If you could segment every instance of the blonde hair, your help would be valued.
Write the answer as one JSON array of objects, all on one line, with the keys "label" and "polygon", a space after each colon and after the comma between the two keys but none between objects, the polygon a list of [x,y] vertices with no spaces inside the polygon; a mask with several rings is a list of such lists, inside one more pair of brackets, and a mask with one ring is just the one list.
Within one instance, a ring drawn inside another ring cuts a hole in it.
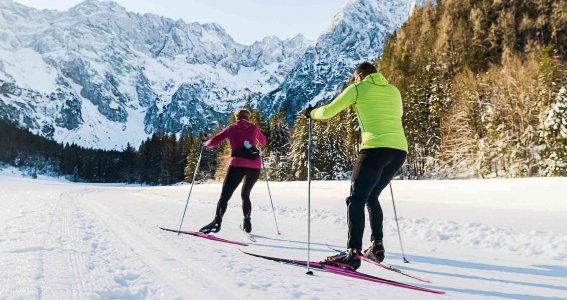
[{"label": "blonde hair", "polygon": [[250,120],[251,114],[251,113],[249,110],[245,109],[240,109],[236,111],[235,110],[234,115],[237,120],[239,119],[243,119]]}]

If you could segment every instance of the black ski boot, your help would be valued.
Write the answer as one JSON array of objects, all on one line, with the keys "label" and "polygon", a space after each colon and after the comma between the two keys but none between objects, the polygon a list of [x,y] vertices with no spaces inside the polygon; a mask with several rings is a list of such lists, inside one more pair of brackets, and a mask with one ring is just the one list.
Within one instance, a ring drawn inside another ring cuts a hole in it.
[{"label": "black ski boot", "polygon": [[321,262],[321,264],[324,264],[352,270],[355,270],[359,268],[361,264],[361,257],[362,255],[360,251],[361,250],[348,248],[347,250],[336,255],[328,257]]},{"label": "black ski boot", "polygon": [[206,234],[212,233],[216,233],[220,231],[221,227],[222,220],[222,216],[216,216],[214,220],[209,224],[201,228],[199,231]]},{"label": "black ski boot", "polygon": [[250,233],[252,230],[251,220],[249,216],[248,216],[243,219],[242,230],[246,232],[246,233]]},{"label": "black ski boot", "polygon": [[364,256],[365,258],[373,260],[380,263],[381,262],[385,259],[385,250],[382,241],[373,241],[371,246],[364,252]]}]

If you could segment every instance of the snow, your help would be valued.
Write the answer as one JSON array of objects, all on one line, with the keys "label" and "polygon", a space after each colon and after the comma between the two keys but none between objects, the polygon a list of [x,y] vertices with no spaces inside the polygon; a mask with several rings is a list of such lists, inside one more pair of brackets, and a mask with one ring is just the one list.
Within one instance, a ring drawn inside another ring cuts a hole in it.
[{"label": "snow", "polygon": [[[125,108],[129,117],[125,123],[108,121],[91,102],[82,97],[82,104],[81,113],[86,122],[76,129],[70,130],[63,128],[57,128],[54,134],[54,138],[64,144],[68,143],[70,144],[74,142],[87,147],[96,148],[116,149],[119,150],[125,149],[129,142],[133,147],[138,145],[149,136],[144,131],[144,127],[142,126],[145,113],[144,109],[139,109]],[[81,89],[79,86],[72,83],[71,85],[75,87],[77,91]],[[111,102],[110,107],[116,107],[117,103]]]},{"label": "snow", "polygon": [[45,63],[41,55],[30,48],[25,48],[14,51],[8,51],[0,48],[0,62],[4,67],[4,72],[12,78],[0,78],[1,79],[10,82],[17,82],[20,87],[35,90],[44,93],[52,93],[57,87],[56,82],[57,72],[54,68]]},{"label": "snow", "polygon": [[[106,299],[293,299],[375,299],[378,294],[383,299],[439,299],[440,296],[315,272],[314,278],[304,275],[304,270],[247,256],[239,252],[237,246],[161,231],[155,225],[177,228],[190,185],[162,187],[84,184],[19,178],[15,175],[7,176],[6,168],[0,176],[0,299],[29,298],[66,299],[75,298]],[[567,216],[567,178],[531,178],[529,179],[449,181],[394,181],[393,186],[408,264],[402,264],[389,191],[381,197],[385,218],[386,261],[414,274],[431,280],[433,284],[421,284],[409,278],[364,263],[360,271],[390,279],[448,291],[447,299],[567,299],[567,228],[565,220]],[[306,182],[301,182],[270,183],[281,235],[276,234],[265,184],[257,184],[252,194],[253,208],[252,222],[257,241],[246,249],[255,253],[302,259],[306,258]],[[346,238],[345,198],[350,184],[345,180],[312,183],[312,259],[317,260],[332,254],[325,245],[343,246]],[[211,220],[221,186],[217,184],[195,185],[183,229],[197,229]],[[229,205],[219,237],[245,242],[238,228],[242,218],[239,198],[235,195]],[[365,245],[369,236],[368,230],[365,234]]]},{"label": "snow", "polygon": [[[102,93],[94,93],[99,99],[81,98],[82,102],[107,103],[110,109],[126,107],[140,111],[155,105],[159,111],[175,100],[171,98],[180,86],[187,84],[197,87],[190,100],[186,97],[183,101],[196,101],[204,103],[216,113],[197,115],[186,115],[188,119],[201,124],[214,123],[221,113],[231,110],[236,102],[242,102],[250,95],[264,94],[276,89],[310,42],[301,36],[283,41],[270,37],[248,47],[237,43],[217,24],[186,23],[158,16],[129,13],[122,7],[113,2],[89,1],[81,3],[66,11],[39,10],[12,2],[0,0],[0,80],[15,85],[17,91],[24,90],[23,96],[9,94],[0,95],[0,105],[6,111],[13,111],[7,118],[35,133],[45,135],[47,127],[56,130],[55,141],[75,143],[82,146],[109,149],[118,149],[128,142],[138,147],[141,134],[109,134],[109,138],[103,136],[108,132],[121,132],[123,127],[130,127],[132,116],[128,115],[122,124],[112,124],[117,119],[95,113],[82,114],[83,122],[68,122],[68,111],[59,110],[66,105],[67,98],[51,97],[58,89],[65,94],[73,90],[79,95],[83,87],[96,85],[104,87]],[[153,97],[140,105],[137,92],[138,85],[152,92]],[[154,116],[143,118],[135,116],[136,128],[149,128]],[[170,111],[163,123],[176,123],[180,116]],[[176,124],[166,130],[178,133],[187,128]],[[120,95],[105,89],[112,85],[116,87]],[[75,126],[71,133],[63,124]],[[149,82],[142,81],[140,74],[146,76]],[[77,132],[87,132],[80,136]]]},{"label": "snow", "polygon": [[213,31],[212,32],[208,30],[204,29],[202,32],[202,41],[206,43],[210,43],[214,45],[219,45],[223,43],[223,39],[218,36],[217,37],[217,32]]},{"label": "snow", "polygon": [[[24,170],[11,166],[0,163],[0,178],[6,177],[21,178],[26,178],[24,177],[30,178],[29,173],[28,171],[28,173]],[[46,175],[38,174],[37,178],[42,180],[43,181],[52,181],[69,182],[63,177],[53,177]]]}]

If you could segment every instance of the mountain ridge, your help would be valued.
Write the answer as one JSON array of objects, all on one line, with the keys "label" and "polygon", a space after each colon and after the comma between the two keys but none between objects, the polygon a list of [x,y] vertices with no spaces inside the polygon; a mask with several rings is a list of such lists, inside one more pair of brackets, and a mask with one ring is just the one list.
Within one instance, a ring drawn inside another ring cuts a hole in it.
[{"label": "mountain ridge", "polygon": [[369,0],[348,0],[328,28],[314,43],[299,35],[285,40],[271,35],[249,45],[238,44],[220,25],[213,23],[189,23],[152,14],[133,13],[111,1],[88,0],[66,11],[38,10],[7,0],[0,1],[0,116],[34,132],[64,143],[74,143],[87,147],[121,150],[128,142],[135,146],[152,133],[158,131],[179,133],[214,128],[219,120],[224,121],[232,110],[244,104],[247,97],[268,116],[284,108],[289,121],[308,103],[322,103],[331,99],[358,63],[378,57],[388,35],[405,21],[416,1],[397,0],[386,3]]},{"label": "mountain ridge", "polygon": [[[114,2],[98,1],[86,1],[66,11],[38,10],[11,1],[1,0],[0,5],[0,25],[8,24],[0,30],[0,117],[17,123],[21,126],[61,142],[69,142],[96,148],[123,148],[127,142],[124,137],[132,144],[138,144],[148,135],[158,130],[173,132],[194,131],[215,126],[217,120],[225,119],[228,112],[246,98],[275,88],[294,60],[310,42],[301,35],[283,40],[276,37],[267,37],[248,46],[235,42],[220,25],[209,23],[188,23],[151,14],[130,13]],[[40,69],[38,80],[29,77]],[[207,93],[201,93],[207,87]]]}]

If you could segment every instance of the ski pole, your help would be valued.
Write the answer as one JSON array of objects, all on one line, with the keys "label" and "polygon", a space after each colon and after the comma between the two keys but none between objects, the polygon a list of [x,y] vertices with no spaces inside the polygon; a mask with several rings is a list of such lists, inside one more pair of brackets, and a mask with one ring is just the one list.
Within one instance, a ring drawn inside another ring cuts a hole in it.
[{"label": "ski pole", "polygon": [[310,228],[311,230],[310,221],[310,211],[311,179],[311,162],[312,140],[312,120],[309,116],[308,125],[308,155],[307,166],[308,188],[308,245],[307,270],[306,275],[313,275],[310,265]]},{"label": "ski pole", "polygon": [[273,215],[276,227],[277,232],[278,236],[282,234],[280,233],[277,221],[274,207],[270,189],[268,181],[269,181],[268,176],[268,174],[265,166],[264,159],[263,157],[261,148],[259,148],[260,151],[260,155],[265,178],[271,204]]},{"label": "ski pole", "polygon": [[396,208],[394,199],[393,190],[391,182],[389,183],[390,189],[392,202],[394,211],[397,228],[400,244],[402,255],[402,256],[404,263],[408,263],[410,262],[406,259],[403,247],[401,234],[399,225],[398,220]]},{"label": "ski pole", "polygon": [[205,146],[203,145],[202,145],[199,157],[196,165],[195,168],[192,181],[191,186],[183,214],[179,228],[178,233],[178,235],[180,235],[181,229],[183,222],[184,218],[188,205],[192,191],[195,181],[196,175],[200,165],[200,163]]}]

